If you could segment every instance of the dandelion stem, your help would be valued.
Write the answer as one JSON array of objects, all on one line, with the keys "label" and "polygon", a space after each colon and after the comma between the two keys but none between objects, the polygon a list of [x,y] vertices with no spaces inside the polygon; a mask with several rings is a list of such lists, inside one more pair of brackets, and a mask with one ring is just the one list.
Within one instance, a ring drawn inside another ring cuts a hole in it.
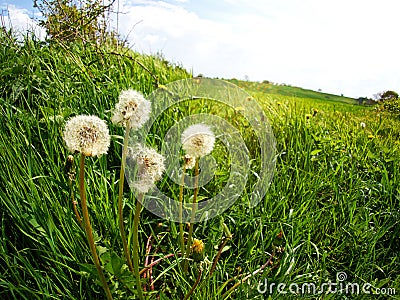
[{"label": "dandelion stem", "polygon": [[188,270],[188,259],[190,252],[192,235],[193,231],[193,223],[195,218],[197,203],[198,186],[199,166],[198,158],[196,158],[195,167],[195,182],[193,199],[192,206],[191,216],[189,228],[189,232],[187,241],[185,258],[184,271],[186,274]]},{"label": "dandelion stem", "polygon": [[105,277],[102,270],[96,248],[93,235],[89,217],[87,205],[86,200],[85,183],[84,178],[85,170],[84,172],[85,166],[85,155],[81,153],[80,165],[79,188],[81,200],[82,211],[85,231],[86,233],[90,249],[93,257],[94,263],[96,267],[102,284],[105,292],[107,296],[107,299],[111,300],[113,299]]},{"label": "dandelion stem", "polygon": [[124,254],[127,261],[128,266],[131,272],[135,272],[134,271],[128,247],[127,240],[124,227],[123,212],[123,195],[124,181],[125,167],[127,151],[129,137],[130,127],[129,122],[128,122],[125,133],[122,153],[121,164],[119,184],[118,205],[118,209],[119,227],[123,245]]},{"label": "dandelion stem", "polygon": [[139,193],[136,205],[134,220],[133,227],[133,255],[134,273],[135,273],[137,289],[139,297],[142,300],[144,299],[142,289],[140,277],[139,266],[138,242],[138,230],[140,217],[140,213],[142,205],[141,202],[143,199],[143,193]]},{"label": "dandelion stem", "polygon": [[182,218],[183,202],[183,196],[184,180],[185,176],[186,166],[184,166],[182,175],[180,187],[179,202],[179,220],[180,224],[179,225],[180,231],[180,235],[181,253],[183,254],[185,251],[184,239],[183,228]]}]

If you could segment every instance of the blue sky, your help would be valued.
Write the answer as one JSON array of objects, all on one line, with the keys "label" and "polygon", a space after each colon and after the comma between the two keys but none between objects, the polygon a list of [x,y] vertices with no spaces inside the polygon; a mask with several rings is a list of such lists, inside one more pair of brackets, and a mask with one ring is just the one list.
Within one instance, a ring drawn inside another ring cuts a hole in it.
[{"label": "blue sky", "polygon": [[[162,52],[165,58],[181,64],[196,75],[200,73],[205,76],[243,79],[246,75],[251,80],[268,80],[278,83],[282,83],[354,97],[369,96],[384,90],[394,90],[400,93],[400,69],[398,29],[400,27],[397,16],[400,9],[400,1],[395,0],[239,0],[119,0],[120,10],[118,29],[121,35],[127,38],[133,48],[139,52],[152,53]],[[0,0],[3,6],[9,4],[10,15],[15,27],[26,28],[26,23],[32,24],[28,17],[32,15],[32,2],[26,0],[18,1]],[[113,25],[116,28],[115,15]]]}]

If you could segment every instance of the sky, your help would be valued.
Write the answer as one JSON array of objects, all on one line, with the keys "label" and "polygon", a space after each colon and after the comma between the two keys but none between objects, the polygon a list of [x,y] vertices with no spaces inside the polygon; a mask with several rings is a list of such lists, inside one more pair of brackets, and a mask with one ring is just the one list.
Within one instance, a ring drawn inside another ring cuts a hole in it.
[{"label": "sky", "polygon": [[[400,6],[400,0],[212,0],[117,0],[113,11],[119,11],[118,18],[114,13],[111,27],[119,32],[132,48],[142,53],[154,54],[160,53],[167,59],[184,67],[195,75],[202,74],[206,77],[248,79],[254,81],[268,81],[353,97],[370,97],[382,91],[389,90],[400,92],[400,41],[398,32],[400,28],[398,17]],[[8,7],[9,19],[14,27],[19,30],[33,27],[38,13],[32,8],[32,1],[24,0],[0,0],[1,9]],[[44,31],[37,30],[44,37]]]}]

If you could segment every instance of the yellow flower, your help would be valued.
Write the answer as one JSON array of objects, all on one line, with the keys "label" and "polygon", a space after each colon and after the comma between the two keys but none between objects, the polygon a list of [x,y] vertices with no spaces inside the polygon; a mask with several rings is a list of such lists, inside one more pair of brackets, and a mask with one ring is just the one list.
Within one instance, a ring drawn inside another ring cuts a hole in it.
[{"label": "yellow flower", "polygon": [[241,106],[237,106],[239,107],[235,107],[235,112],[238,112],[245,111],[245,108]]},{"label": "yellow flower", "polygon": [[193,243],[191,249],[192,247],[193,253],[192,251],[192,256],[194,260],[194,261],[199,262],[203,260],[204,258],[204,242],[198,239],[194,239]]},{"label": "yellow flower", "polygon": [[376,137],[374,135],[370,134],[368,135],[368,139],[373,139]]},{"label": "yellow flower", "polygon": [[194,239],[192,246],[192,249],[194,253],[202,253],[204,250],[204,245],[203,241],[198,239]]}]

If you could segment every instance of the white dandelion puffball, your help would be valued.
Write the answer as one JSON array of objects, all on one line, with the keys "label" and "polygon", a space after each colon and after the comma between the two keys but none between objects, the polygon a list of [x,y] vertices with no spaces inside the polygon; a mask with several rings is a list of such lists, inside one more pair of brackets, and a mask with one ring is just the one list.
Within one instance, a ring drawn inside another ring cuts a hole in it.
[{"label": "white dandelion puffball", "polygon": [[360,125],[361,128],[365,128],[366,126],[367,125],[363,122],[361,122]]},{"label": "white dandelion puffball", "polygon": [[164,157],[160,154],[154,149],[145,147],[139,147],[135,150],[128,151],[137,164],[138,168],[138,180],[134,183],[134,187],[141,193],[146,193],[153,186],[155,182],[161,179],[163,174],[165,170],[164,161]]},{"label": "white dandelion puffball", "polygon": [[132,128],[137,129],[143,126],[148,120],[150,116],[151,108],[151,103],[147,100],[144,97],[140,92],[130,89],[121,91],[118,102],[116,105],[111,118],[112,123],[126,127],[128,122]]},{"label": "white dandelion puffball", "polygon": [[96,116],[90,115],[80,115],[72,118],[66,122],[63,137],[66,143],[68,150],[73,153],[77,151],[86,156],[97,156],[107,153],[110,143],[109,131],[107,125],[103,120]]},{"label": "white dandelion puffball", "polygon": [[181,139],[182,143],[182,147],[186,152],[190,156],[195,158],[202,157],[212,152],[214,146],[215,140],[215,135],[207,125],[201,124],[195,124],[188,127],[182,134]]}]

